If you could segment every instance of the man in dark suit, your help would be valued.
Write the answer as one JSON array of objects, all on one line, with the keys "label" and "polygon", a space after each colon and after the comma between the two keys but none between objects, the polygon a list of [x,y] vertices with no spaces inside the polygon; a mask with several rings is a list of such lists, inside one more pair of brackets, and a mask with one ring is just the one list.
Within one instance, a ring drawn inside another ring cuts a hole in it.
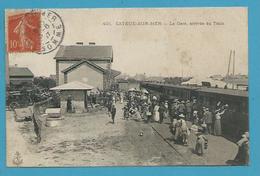
[{"label": "man in dark suit", "polygon": [[113,125],[114,123],[116,112],[116,108],[114,104],[113,104],[111,108],[111,114]]},{"label": "man in dark suit", "polygon": [[208,130],[206,130],[208,134],[212,134],[212,129],[213,117],[212,112],[209,111],[209,108],[206,108],[205,111],[204,118],[204,122],[205,122],[207,126],[206,129]]}]

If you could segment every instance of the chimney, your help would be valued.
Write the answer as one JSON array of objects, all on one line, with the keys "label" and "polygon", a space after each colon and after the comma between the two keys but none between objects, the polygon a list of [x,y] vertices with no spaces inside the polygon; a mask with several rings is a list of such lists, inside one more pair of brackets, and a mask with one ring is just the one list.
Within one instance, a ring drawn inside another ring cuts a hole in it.
[{"label": "chimney", "polygon": [[89,42],[89,45],[95,45],[95,42]]},{"label": "chimney", "polygon": [[76,42],[76,45],[81,45],[82,47],[84,43],[82,42]]}]

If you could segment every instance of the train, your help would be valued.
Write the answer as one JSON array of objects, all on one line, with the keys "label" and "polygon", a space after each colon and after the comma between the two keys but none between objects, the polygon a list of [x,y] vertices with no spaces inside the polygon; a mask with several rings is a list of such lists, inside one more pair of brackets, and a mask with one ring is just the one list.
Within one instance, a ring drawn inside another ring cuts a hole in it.
[{"label": "train", "polygon": [[214,113],[217,103],[220,101],[225,104],[229,106],[228,110],[226,117],[222,120],[223,132],[224,135],[232,140],[236,140],[240,138],[240,137],[245,131],[249,131],[248,105],[248,90],[229,89],[219,88],[207,86],[199,86],[177,85],[169,84],[165,83],[151,82],[144,81],[140,83],[140,87],[146,89],[152,93],[158,95],[161,99],[165,99],[171,101],[173,99],[177,98],[182,100],[186,100],[197,99],[201,107],[205,106],[210,108]]}]

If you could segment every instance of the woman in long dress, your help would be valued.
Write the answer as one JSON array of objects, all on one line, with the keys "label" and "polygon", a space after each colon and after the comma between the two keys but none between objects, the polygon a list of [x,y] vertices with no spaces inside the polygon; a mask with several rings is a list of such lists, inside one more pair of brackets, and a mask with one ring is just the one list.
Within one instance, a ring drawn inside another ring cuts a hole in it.
[{"label": "woman in long dress", "polygon": [[153,119],[155,122],[159,122],[160,118],[159,113],[159,106],[157,104],[154,106]]},{"label": "woman in long dress", "polygon": [[234,160],[236,162],[239,164],[247,165],[249,161],[249,134],[250,133],[246,132],[242,135],[242,138],[237,142],[238,148],[239,146],[238,152]]},{"label": "woman in long dress", "polygon": [[196,141],[195,150],[196,153],[201,156],[202,155],[205,153],[205,149],[207,148],[208,139],[203,135],[201,133],[197,133],[197,137]]},{"label": "woman in long dress", "polygon": [[137,109],[139,108],[135,108],[134,113],[135,111],[135,115],[134,115],[136,120],[141,121],[142,118],[139,110]]},{"label": "woman in long dress", "polygon": [[217,109],[219,110],[216,110],[215,120],[214,125],[214,135],[219,136],[223,135],[222,134],[221,120],[222,116],[225,112],[224,108],[223,110]]}]

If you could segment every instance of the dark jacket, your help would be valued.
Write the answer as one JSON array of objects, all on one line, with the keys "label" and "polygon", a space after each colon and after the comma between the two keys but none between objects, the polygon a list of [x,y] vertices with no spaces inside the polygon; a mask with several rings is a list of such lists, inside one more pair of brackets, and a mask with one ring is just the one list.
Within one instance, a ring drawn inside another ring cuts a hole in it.
[{"label": "dark jacket", "polygon": [[209,112],[205,112],[204,116],[204,120],[206,124],[209,124],[213,122],[213,117],[212,112],[208,111]]},{"label": "dark jacket", "polygon": [[181,103],[180,105],[179,103],[179,109],[177,110],[181,113],[184,113],[185,111],[185,105]]},{"label": "dark jacket", "polygon": [[192,112],[192,104],[190,103],[186,103],[186,110],[188,113]]},{"label": "dark jacket", "polygon": [[114,116],[116,115],[116,109],[113,105],[111,108],[111,115]]}]

